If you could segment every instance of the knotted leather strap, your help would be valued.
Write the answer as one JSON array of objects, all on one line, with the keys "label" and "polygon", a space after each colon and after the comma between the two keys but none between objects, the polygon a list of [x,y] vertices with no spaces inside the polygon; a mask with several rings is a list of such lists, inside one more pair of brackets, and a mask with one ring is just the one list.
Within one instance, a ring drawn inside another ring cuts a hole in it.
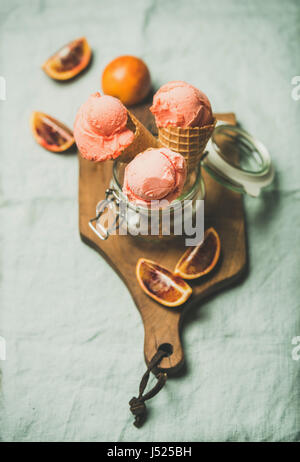
[{"label": "knotted leather strap", "polygon": [[156,373],[157,382],[151,390],[145,394],[143,394],[148,382],[150,374],[153,370],[159,364],[163,357],[168,356],[168,353],[162,350],[158,350],[150,362],[146,371],[141,380],[139,389],[139,393],[138,397],[133,397],[129,403],[131,412],[135,417],[134,425],[138,428],[142,426],[146,419],[146,414],[147,410],[146,408],[145,401],[150,399],[154,397],[162,388],[166,382],[167,378],[167,374],[163,372]]}]

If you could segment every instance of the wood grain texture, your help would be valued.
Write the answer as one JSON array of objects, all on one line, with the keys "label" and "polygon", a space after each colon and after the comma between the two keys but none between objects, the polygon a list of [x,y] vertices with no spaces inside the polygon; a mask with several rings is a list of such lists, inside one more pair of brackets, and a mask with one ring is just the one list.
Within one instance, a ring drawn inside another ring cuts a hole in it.
[{"label": "wood grain texture", "polygon": [[[79,157],[79,227],[82,240],[100,253],[120,276],[128,288],[141,315],[145,329],[144,349],[145,359],[148,364],[160,345],[167,343],[172,345],[173,353],[161,362],[160,368],[170,373],[177,371],[183,363],[184,356],[180,338],[180,324],[187,309],[205,297],[229,285],[240,277],[246,265],[246,254],[245,227],[242,198],[240,194],[228,190],[215,181],[207,173],[203,172],[206,190],[205,207],[205,228],[212,226],[218,231],[221,241],[221,260],[213,272],[203,279],[192,282],[193,294],[187,303],[182,307],[171,309],[165,308],[147,296],[141,289],[137,282],[135,274],[135,266],[138,258],[143,257],[154,260],[172,270],[185,249],[183,239],[177,239],[173,241],[151,243],[140,238],[134,238],[130,236],[111,236],[105,241],[101,241],[88,226],[89,220],[94,217],[97,203],[105,197],[105,189],[108,187],[112,171],[112,163],[108,162],[96,164],[85,160]],[[155,125],[147,104],[135,108],[131,111],[154,133]],[[236,123],[234,114],[216,114],[217,118],[232,124]]]}]

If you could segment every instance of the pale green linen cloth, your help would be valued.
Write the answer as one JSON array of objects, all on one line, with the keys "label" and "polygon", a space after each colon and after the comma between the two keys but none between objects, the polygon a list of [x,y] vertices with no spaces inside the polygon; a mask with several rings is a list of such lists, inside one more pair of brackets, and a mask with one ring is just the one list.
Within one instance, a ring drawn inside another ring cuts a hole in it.
[{"label": "pale green linen cloth", "polygon": [[[299,42],[300,18],[298,1],[135,1],[58,0],[22,1],[0,0],[0,74],[6,78],[7,101],[0,101],[1,120],[0,127],[1,158],[0,179],[1,250],[0,259],[0,335],[7,340],[7,360],[1,362],[0,440],[8,441],[300,441],[300,362],[292,359],[292,338],[300,335],[299,249],[300,245],[299,186],[300,102],[291,98],[291,77],[300,74]],[[46,152],[35,143],[28,128],[31,110],[46,111],[72,126],[76,110],[89,94],[100,89],[101,71],[110,59],[124,53],[138,54],[148,63],[156,87],[169,80],[183,79],[204,90],[209,96],[216,111],[234,111],[245,128],[265,142],[274,160],[277,176],[274,186],[259,199],[245,199],[249,252],[249,274],[241,284],[203,303],[193,310],[184,324],[183,337],[187,366],[185,373],[169,381],[161,393],[149,403],[149,420],[141,430],[134,428],[127,401],[138,391],[138,383],[145,368],[143,356],[143,327],[138,313],[125,286],[100,256],[80,241],[78,230],[77,182],[78,168],[76,155],[60,156]],[[88,72],[74,82],[59,84],[48,78],[40,69],[41,64],[54,51],[68,41],[82,35],[87,37],[94,51],[94,61]]]}]

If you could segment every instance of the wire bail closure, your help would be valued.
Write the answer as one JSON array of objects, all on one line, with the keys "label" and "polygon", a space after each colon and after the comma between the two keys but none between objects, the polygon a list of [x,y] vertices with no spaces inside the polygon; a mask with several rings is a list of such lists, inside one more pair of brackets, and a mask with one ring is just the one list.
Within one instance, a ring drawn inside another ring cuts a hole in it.
[{"label": "wire bail closure", "polygon": [[[115,190],[111,188],[107,188],[105,192],[105,199],[100,204],[97,215],[89,221],[89,226],[94,233],[102,240],[107,240],[111,233],[119,228],[121,224],[120,217],[125,218],[117,210],[116,216],[111,226],[107,228],[99,222],[99,220],[105,211],[107,209],[112,208],[112,204],[120,205],[120,200],[116,197]],[[94,222],[96,222],[96,226],[94,226]]]},{"label": "wire bail closure", "polygon": [[[154,373],[155,369],[163,358],[164,357],[168,356],[168,352],[159,349],[153,357],[148,366],[147,370],[143,376],[140,383],[139,389],[139,393],[138,397],[133,397],[129,402],[130,410],[135,417],[134,425],[138,428],[142,426],[146,419],[147,410],[146,408],[145,401],[150,399],[154,397],[162,389],[166,382],[167,378],[167,373],[163,372]],[[143,394],[149,380],[150,372],[153,372],[157,379],[157,383],[155,385],[150,391],[145,394]]]}]

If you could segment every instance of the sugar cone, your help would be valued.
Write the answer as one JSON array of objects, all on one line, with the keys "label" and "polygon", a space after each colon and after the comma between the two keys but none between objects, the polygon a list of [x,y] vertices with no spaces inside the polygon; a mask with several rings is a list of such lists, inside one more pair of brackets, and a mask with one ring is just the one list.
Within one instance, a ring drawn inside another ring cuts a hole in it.
[{"label": "sugar cone", "polygon": [[127,127],[133,131],[135,135],[133,142],[126,148],[119,157],[120,160],[125,163],[129,163],[136,155],[144,151],[149,148],[155,148],[159,147],[158,141],[142,123],[128,110],[128,118]]},{"label": "sugar cone", "polygon": [[208,141],[212,135],[216,122],[215,117],[212,124],[206,126],[200,127],[180,128],[182,127],[169,127],[159,128],[159,144],[183,155],[186,161],[188,173],[191,173],[196,167],[200,161]]}]

